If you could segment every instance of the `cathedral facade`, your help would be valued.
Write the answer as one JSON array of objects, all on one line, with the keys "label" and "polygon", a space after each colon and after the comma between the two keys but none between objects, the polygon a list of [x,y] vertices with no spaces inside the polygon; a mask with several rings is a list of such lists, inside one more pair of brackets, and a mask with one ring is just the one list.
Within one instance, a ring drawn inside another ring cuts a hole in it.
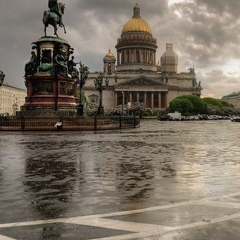
[{"label": "cathedral facade", "polygon": [[[200,97],[202,88],[200,84],[197,80],[194,68],[190,68],[189,72],[178,73],[178,57],[174,51],[172,43],[166,43],[166,50],[161,57],[160,62],[162,64],[157,64],[156,53],[158,47],[157,40],[153,37],[151,28],[147,22],[141,16],[140,11],[140,7],[136,4],[133,10],[133,17],[123,26],[120,38],[117,41],[116,48],[117,54],[116,58],[110,50],[103,59],[103,71],[104,79],[108,83],[108,87],[103,92],[103,97],[102,101],[105,109],[113,109],[122,106],[130,108],[135,103],[143,104],[145,107],[153,109],[164,109],[168,106],[170,101],[179,96],[184,95],[195,95]],[[90,73],[86,84],[84,88],[84,93],[89,102],[99,103],[99,92],[95,89],[94,81],[99,75],[99,73]]]}]

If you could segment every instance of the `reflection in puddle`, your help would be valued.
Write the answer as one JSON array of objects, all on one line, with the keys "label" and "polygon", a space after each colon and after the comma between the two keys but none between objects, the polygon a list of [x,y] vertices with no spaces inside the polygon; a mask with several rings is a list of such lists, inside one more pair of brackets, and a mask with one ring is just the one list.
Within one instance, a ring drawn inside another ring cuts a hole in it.
[{"label": "reflection in puddle", "polygon": [[[174,122],[142,121],[140,128],[136,129],[93,133],[89,132],[32,133],[21,132],[1,134],[0,139],[0,211],[4,213],[4,222],[11,222],[15,220],[42,219],[93,214],[142,208],[190,199],[231,192],[239,189],[240,181],[239,167],[240,151],[240,125],[233,124],[229,121],[203,122]],[[6,214],[6,209],[10,210]]]}]

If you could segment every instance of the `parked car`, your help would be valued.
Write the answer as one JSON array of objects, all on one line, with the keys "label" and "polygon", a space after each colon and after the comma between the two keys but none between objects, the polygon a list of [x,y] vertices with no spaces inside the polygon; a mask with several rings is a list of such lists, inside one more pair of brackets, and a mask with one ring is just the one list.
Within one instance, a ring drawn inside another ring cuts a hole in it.
[{"label": "parked car", "polygon": [[180,113],[176,111],[177,112],[171,113],[166,114],[170,117],[169,120],[178,121],[180,121],[182,117],[181,114],[182,113]]}]

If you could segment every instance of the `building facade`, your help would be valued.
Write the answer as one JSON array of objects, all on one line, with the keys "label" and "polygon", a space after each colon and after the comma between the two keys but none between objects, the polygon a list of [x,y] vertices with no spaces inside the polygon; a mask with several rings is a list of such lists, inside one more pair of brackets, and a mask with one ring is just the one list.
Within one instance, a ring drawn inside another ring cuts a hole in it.
[{"label": "building facade", "polygon": [[25,97],[27,96],[27,92],[26,90],[15,87],[5,84],[3,84],[0,88],[0,114],[6,114],[11,116],[15,116],[18,111],[20,111],[20,107],[25,104]]},{"label": "building facade", "polygon": [[232,104],[235,108],[240,109],[240,92],[235,92],[233,93],[222,97],[222,100],[228,102],[226,103]]},{"label": "building facade", "polygon": [[[110,50],[103,59],[103,70],[104,78],[107,79],[108,85],[104,92],[102,101],[105,109],[112,109],[122,105],[130,107],[135,103],[142,103],[145,107],[152,108],[164,109],[168,106],[170,101],[181,95],[195,95],[200,96],[202,88],[200,83],[197,80],[194,68],[189,69],[189,72],[178,73],[177,69],[178,65],[178,55],[174,52],[172,43],[166,43],[166,50],[163,54],[160,59],[161,64],[157,64],[156,53],[158,47],[156,38],[152,34],[151,26],[141,17],[140,8],[137,3],[133,10],[133,17],[128,21],[124,25],[120,36],[117,40],[116,48],[117,54],[116,58]],[[99,99],[99,95],[94,86],[94,80],[98,77],[99,73],[90,73],[87,83],[84,88],[84,93],[88,101],[98,103]]]}]

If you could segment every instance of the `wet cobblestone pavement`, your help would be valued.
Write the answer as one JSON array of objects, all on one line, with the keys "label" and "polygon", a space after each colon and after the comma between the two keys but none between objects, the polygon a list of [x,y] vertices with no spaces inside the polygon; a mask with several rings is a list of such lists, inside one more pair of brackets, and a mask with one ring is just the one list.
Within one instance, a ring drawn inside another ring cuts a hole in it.
[{"label": "wet cobblestone pavement", "polygon": [[141,122],[141,127],[136,129],[93,133],[89,132],[0,132],[0,240],[79,240],[92,239],[111,240],[130,239],[193,240],[214,239],[223,240],[227,239],[240,240],[240,124],[229,121],[164,122],[152,120]]}]

